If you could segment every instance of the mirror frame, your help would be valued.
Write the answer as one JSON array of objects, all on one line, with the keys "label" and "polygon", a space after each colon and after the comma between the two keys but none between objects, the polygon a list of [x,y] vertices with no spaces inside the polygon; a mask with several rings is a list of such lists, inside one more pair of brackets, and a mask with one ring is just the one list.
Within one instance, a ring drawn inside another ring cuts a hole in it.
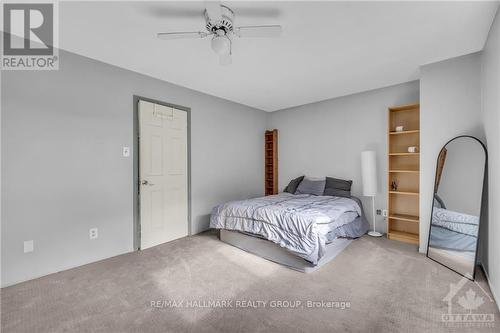
[{"label": "mirror frame", "polygon": [[443,266],[468,279],[474,281],[477,261],[477,257],[479,248],[479,236],[481,233],[481,228],[483,213],[483,206],[485,198],[485,181],[487,177],[488,167],[488,154],[487,149],[485,145],[482,141],[475,137],[470,135],[459,135],[447,141],[442,147],[439,152],[450,143],[456,139],[463,138],[468,138],[472,139],[476,141],[480,144],[484,151],[485,156],[483,177],[483,181],[481,195],[481,204],[479,216],[478,229],[478,233],[476,245],[476,249],[474,257],[474,265],[472,275],[472,279],[469,277],[438,261],[430,257],[429,256],[430,234],[431,236],[432,219],[434,208],[434,196],[436,189],[436,183],[437,171],[439,163],[439,153],[436,161],[434,183],[432,199],[432,205],[429,225],[427,245],[426,253],[426,257]]}]

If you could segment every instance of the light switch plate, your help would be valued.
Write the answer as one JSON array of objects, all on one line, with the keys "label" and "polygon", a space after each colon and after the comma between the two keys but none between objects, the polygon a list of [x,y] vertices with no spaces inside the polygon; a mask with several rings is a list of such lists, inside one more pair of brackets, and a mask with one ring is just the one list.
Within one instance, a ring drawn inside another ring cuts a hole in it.
[{"label": "light switch plate", "polygon": [[382,215],[383,217],[387,217],[388,215],[388,213],[386,209],[383,209],[382,211]]},{"label": "light switch plate", "polygon": [[123,148],[122,155],[123,153],[123,157],[129,157],[130,155],[130,147],[124,146]]},{"label": "light switch plate", "polygon": [[34,251],[34,241],[32,240],[27,240],[29,241],[24,241],[24,253],[29,253]]}]

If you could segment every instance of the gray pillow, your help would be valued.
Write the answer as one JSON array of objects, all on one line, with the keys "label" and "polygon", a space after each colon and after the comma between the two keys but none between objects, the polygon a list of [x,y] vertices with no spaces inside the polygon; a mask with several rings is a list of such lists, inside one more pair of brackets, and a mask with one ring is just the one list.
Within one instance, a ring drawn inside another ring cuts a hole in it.
[{"label": "gray pillow", "polygon": [[319,180],[311,179],[306,177],[300,183],[296,190],[295,194],[310,194],[319,196],[323,195],[323,194],[325,187],[326,180],[324,179]]},{"label": "gray pillow", "polygon": [[294,179],[290,181],[290,182],[284,190],[284,192],[287,192],[293,194],[295,193],[297,188],[304,178],[304,176],[300,176],[300,177]]},{"label": "gray pillow", "polygon": [[351,197],[351,190],[352,180],[344,180],[330,177],[326,177],[326,183],[324,193],[323,195],[328,196]]}]

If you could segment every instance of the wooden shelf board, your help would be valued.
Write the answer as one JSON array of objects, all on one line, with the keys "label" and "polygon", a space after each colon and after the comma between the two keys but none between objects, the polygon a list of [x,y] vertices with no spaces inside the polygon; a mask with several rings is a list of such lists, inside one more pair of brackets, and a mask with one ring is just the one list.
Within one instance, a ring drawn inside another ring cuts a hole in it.
[{"label": "wooden shelf board", "polygon": [[389,219],[392,219],[406,221],[415,223],[419,223],[419,216],[410,215],[402,214],[389,214]]},{"label": "wooden shelf board", "polygon": [[415,173],[417,174],[421,172],[418,170],[389,170],[389,172],[394,173]]},{"label": "wooden shelf board", "polygon": [[419,236],[420,235],[401,231],[391,230],[390,230],[387,235],[388,239],[399,240],[397,241],[402,241],[414,244],[419,244]]},{"label": "wooden shelf board", "polygon": [[411,155],[417,156],[420,154],[418,153],[412,153],[404,152],[401,152],[397,153],[389,153],[390,156],[413,156]]},{"label": "wooden shelf board", "polygon": [[407,195],[411,195],[418,196],[419,194],[419,192],[400,191],[389,191],[390,194],[396,194]]},{"label": "wooden shelf board", "polygon": [[409,134],[413,134],[418,133],[421,131],[419,130],[408,130],[404,131],[392,131],[388,133],[391,135],[396,135]]},{"label": "wooden shelf board", "polygon": [[402,106],[389,107],[389,110],[394,111],[400,111],[411,110],[415,110],[420,108],[420,104],[418,103],[413,103],[415,104],[400,105]]}]

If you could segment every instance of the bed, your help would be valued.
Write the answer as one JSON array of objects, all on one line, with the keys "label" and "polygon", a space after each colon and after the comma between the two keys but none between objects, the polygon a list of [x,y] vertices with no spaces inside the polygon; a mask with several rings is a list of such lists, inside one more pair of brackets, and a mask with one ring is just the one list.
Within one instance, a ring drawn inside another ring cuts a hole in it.
[{"label": "bed", "polygon": [[304,194],[285,193],[246,200],[228,202],[218,206],[213,209],[210,220],[210,227],[220,230],[220,236],[221,240],[247,251],[303,272],[310,272],[325,264],[332,259],[339,253],[355,238],[362,236],[369,228],[363,212],[361,201],[354,196],[346,197]]},{"label": "bed", "polygon": [[432,220],[432,229],[430,241],[433,247],[440,248],[446,250],[460,251],[475,252],[477,240],[479,222],[479,218],[480,217],[457,212],[437,206],[433,207]]},{"label": "bed", "polygon": [[452,267],[454,270],[471,278],[472,276],[470,273],[473,269],[475,261],[479,220],[477,216],[470,215],[435,206],[433,210],[430,237],[430,244],[428,248],[428,256],[448,267]]}]

